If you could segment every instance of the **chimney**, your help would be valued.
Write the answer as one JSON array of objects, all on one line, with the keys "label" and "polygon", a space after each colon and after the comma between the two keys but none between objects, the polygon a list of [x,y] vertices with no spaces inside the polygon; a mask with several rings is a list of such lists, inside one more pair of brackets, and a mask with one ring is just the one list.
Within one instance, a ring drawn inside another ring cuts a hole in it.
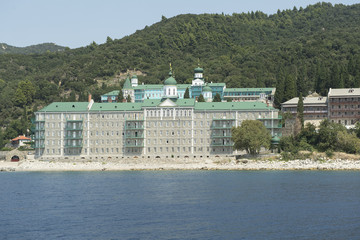
[{"label": "chimney", "polygon": [[92,99],[92,97],[91,93],[89,93],[88,98],[88,102],[90,103]]}]

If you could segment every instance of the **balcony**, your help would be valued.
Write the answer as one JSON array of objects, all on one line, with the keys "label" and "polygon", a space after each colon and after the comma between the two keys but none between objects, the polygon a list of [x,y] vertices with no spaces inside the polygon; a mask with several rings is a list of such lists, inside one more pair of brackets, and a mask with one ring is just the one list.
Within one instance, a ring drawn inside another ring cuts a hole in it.
[{"label": "balcony", "polygon": [[222,143],[214,142],[216,143],[212,142],[210,145],[214,147],[233,147],[234,143]]},{"label": "balcony", "polygon": [[136,136],[132,135],[125,135],[125,138],[130,139],[143,139],[144,137],[144,135],[140,135]]},{"label": "balcony", "polygon": [[68,131],[82,131],[83,130],[82,126],[77,126],[75,127],[66,127],[65,130]]},{"label": "balcony", "polygon": [[45,138],[45,136],[43,135],[39,136],[33,136],[32,140],[44,140]]},{"label": "balcony", "polygon": [[43,144],[39,144],[41,145],[36,145],[32,148],[36,148],[34,149],[39,148],[45,148],[45,145]]},{"label": "balcony", "polygon": [[225,125],[219,125],[211,126],[211,129],[230,129],[234,126],[232,125],[231,125],[225,124],[227,125],[223,124]]},{"label": "balcony", "polygon": [[125,126],[125,130],[144,130],[144,126]]},{"label": "balcony", "polygon": [[143,143],[133,144],[135,143],[131,143],[129,144],[125,144],[125,147],[134,148],[139,148],[144,147],[144,144]]},{"label": "balcony", "polygon": [[45,126],[36,126],[35,129],[35,131],[44,131],[45,130]]},{"label": "balcony", "polygon": [[82,148],[83,146],[82,142],[81,144],[65,144],[65,148]]},{"label": "balcony", "polygon": [[213,121],[234,121],[237,119],[233,118],[214,118]]},{"label": "balcony", "polygon": [[65,136],[65,139],[72,140],[81,139],[84,137],[82,135],[78,135],[74,136],[72,135],[70,136]]},{"label": "balcony", "polygon": [[83,119],[76,119],[78,120],[72,119],[66,119],[67,122],[83,122]]},{"label": "balcony", "polygon": [[126,122],[142,122],[145,120],[143,119],[126,119]]},{"label": "balcony", "polygon": [[225,135],[217,134],[213,134],[212,133],[211,138],[230,138],[233,136],[229,135]]},{"label": "balcony", "polygon": [[269,129],[274,128],[282,128],[282,124],[276,124],[272,125],[263,125],[267,128],[271,128]]}]

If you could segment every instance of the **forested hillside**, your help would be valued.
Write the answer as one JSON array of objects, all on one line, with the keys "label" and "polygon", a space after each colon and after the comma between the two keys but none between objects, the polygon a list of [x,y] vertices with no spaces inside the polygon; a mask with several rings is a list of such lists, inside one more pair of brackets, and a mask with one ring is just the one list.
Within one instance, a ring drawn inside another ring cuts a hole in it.
[{"label": "forested hillside", "polygon": [[66,47],[59,46],[53,43],[46,43],[28,46],[26,47],[15,47],[4,43],[0,43],[0,54],[9,54],[7,53],[16,54],[39,54],[47,52],[53,52],[62,51],[66,49]]},{"label": "forested hillside", "polygon": [[[160,83],[167,75],[170,61],[174,70],[175,76],[179,83],[190,81],[193,76],[193,70],[200,58],[200,66],[204,68],[207,81],[218,82],[226,82],[228,87],[277,87],[276,104],[300,94],[307,95],[310,90],[324,95],[329,87],[360,87],[360,4],[350,6],[320,3],[304,8],[280,11],[272,15],[256,12],[227,15],[217,14],[181,15],[168,19],[164,17],[159,22],[122,39],[114,40],[108,37],[105,44],[98,45],[94,42],[88,46],[76,49],[67,49],[61,52],[25,55],[13,54],[0,54],[0,125],[9,126],[17,132],[24,131],[23,124],[19,124],[22,119],[27,119],[33,109],[53,101],[86,100],[86,96],[90,91],[97,100],[100,94],[119,87],[120,82],[115,79],[128,70],[136,70],[142,73],[139,78],[140,82],[149,83]],[[6,133],[8,137],[12,134]]]}]

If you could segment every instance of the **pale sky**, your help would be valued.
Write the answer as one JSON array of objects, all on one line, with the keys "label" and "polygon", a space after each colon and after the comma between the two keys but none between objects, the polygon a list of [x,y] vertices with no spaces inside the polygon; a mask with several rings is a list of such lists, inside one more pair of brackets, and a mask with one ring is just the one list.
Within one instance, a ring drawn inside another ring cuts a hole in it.
[{"label": "pale sky", "polygon": [[[108,36],[114,39],[118,39],[142,29],[147,25],[149,26],[161,20],[162,15],[168,18],[181,14],[192,13],[196,14],[207,13],[222,13],[227,14],[249,12],[258,10],[268,14],[274,14],[278,10],[291,9],[295,6],[304,8],[310,4],[314,4],[320,1],[304,0],[245,0],[179,0],[175,1],[155,0],[73,0],[0,0],[0,43],[6,43],[13,46],[22,47],[47,42],[52,42],[59,45],[75,48],[88,45],[93,41],[99,44],[104,43]],[[360,2],[353,0],[344,0],[340,1],[325,1],[334,4],[350,5]]]}]

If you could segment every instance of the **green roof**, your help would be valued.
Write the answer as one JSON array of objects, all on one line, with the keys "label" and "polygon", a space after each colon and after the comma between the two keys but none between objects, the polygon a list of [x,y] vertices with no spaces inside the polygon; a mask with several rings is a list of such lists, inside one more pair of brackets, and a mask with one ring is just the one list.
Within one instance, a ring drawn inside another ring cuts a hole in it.
[{"label": "green roof", "polygon": [[224,92],[266,92],[271,91],[275,88],[226,88]]},{"label": "green roof", "polygon": [[208,86],[213,87],[220,86],[221,87],[225,86],[225,83],[208,83]]},{"label": "green roof", "polygon": [[94,103],[91,108],[90,111],[141,111],[141,107],[142,103]]},{"label": "green roof", "polygon": [[123,89],[132,89],[132,85],[131,85],[129,77],[127,77],[123,86]]},{"label": "green roof", "polygon": [[[195,102],[195,99],[171,99],[171,101],[175,102],[178,106],[183,107],[194,106]],[[143,103],[142,102],[142,107],[155,107],[159,105],[164,99],[145,99]]]},{"label": "green roof", "polygon": [[41,112],[80,112],[87,111],[87,108],[89,103],[87,102],[54,102],[38,111]]},{"label": "green roof", "polygon": [[189,87],[190,89],[191,85],[192,84],[177,84],[177,89],[185,89]]},{"label": "green roof", "polygon": [[142,85],[139,85],[133,88],[136,90],[154,89],[161,89],[163,88],[163,84],[146,84]]},{"label": "green roof", "polygon": [[115,96],[119,95],[120,90],[119,92],[119,90],[115,90],[110,92],[109,92],[102,95],[103,96],[114,96],[115,94]]},{"label": "green roof", "polygon": [[267,104],[262,102],[199,102],[195,103],[195,107],[194,110],[274,110],[274,108],[272,107],[267,107]]},{"label": "green roof", "polygon": [[[177,106],[182,107],[194,107],[194,110],[274,110],[274,107],[267,107],[266,103],[260,102],[195,102],[195,99],[171,99],[171,101],[175,102]],[[147,99],[142,103],[93,103],[90,112],[103,111],[141,111],[143,107],[155,107],[159,105],[164,99]],[[87,112],[88,102],[54,102],[43,108],[38,112]]]},{"label": "green roof", "polygon": [[138,78],[137,75],[134,74],[132,77],[133,78]]}]

